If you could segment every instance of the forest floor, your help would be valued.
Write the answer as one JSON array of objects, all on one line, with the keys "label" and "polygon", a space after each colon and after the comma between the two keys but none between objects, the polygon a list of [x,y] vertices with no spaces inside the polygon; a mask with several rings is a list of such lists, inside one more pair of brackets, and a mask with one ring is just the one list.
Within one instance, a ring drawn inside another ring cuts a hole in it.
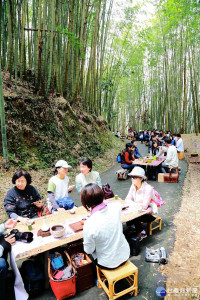
[{"label": "forest floor", "polygon": [[[185,179],[183,189],[182,200],[180,210],[175,216],[174,220],[174,224],[176,228],[174,248],[169,258],[169,261],[167,265],[160,267],[163,273],[167,278],[166,286],[167,294],[166,299],[200,299],[200,262],[199,258],[200,248],[200,212],[199,207],[200,185],[200,164],[188,164],[188,170]],[[191,135],[182,135],[186,152],[185,154],[186,160],[191,153],[196,152],[200,155],[200,136]]]},{"label": "forest floor", "polygon": [[[199,201],[200,189],[199,185],[200,179],[200,164],[188,164],[188,170],[185,179],[183,189],[182,200],[180,210],[176,214],[174,220],[174,224],[176,228],[174,248],[171,254],[168,258],[168,264],[160,267],[160,271],[167,277],[166,285],[167,295],[165,299],[193,299],[200,299],[200,262],[199,258],[200,246],[200,218]],[[7,171],[0,169],[0,176],[1,180],[0,187],[0,223],[5,221],[6,217],[3,206],[3,200],[6,193],[12,186],[11,178],[15,169],[11,168]],[[116,148],[108,151],[103,158],[97,158],[93,168],[101,173],[108,169],[116,163],[116,156],[120,150],[123,147],[121,141],[116,141]],[[33,185],[37,187],[41,195],[45,198],[47,185],[49,179],[52,175],[52,169],[35,170],[31,170],[31,174],[33,179]],[[182,135],[185,149],[185,158],[187,159],[191,153],[196,152],[200,155],[200,136],[196,136],[193,134],[188,134],[186,135]],[[69,171],[70,183],[73,183],[75,176],[78,172],[78,168]]]}]

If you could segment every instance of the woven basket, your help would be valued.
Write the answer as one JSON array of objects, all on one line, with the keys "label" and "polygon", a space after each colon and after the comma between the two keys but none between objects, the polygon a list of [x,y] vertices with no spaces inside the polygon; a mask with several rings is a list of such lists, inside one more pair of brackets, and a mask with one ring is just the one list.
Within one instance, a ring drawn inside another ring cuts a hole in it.
[{"label": "woven basket", "polygon": [[[75,270],[73,266],[73,275],[71,278],[64,280],[55,280],[52,276],[52,272],[50,262],[50,256],[48,259],[48,274],[51,287],[54,294],[57,300],[62,300],[68,297],[72,296],[76,294],[76,283]],[[68,259],[68,261],[71,261],[69,256],[65,250],[64,253]]]}]

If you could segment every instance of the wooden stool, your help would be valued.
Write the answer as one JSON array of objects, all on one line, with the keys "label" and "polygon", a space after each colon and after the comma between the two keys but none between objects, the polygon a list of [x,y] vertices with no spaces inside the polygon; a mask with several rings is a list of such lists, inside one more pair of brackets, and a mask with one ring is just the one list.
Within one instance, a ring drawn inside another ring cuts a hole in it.
[{"label": "wooden stool", "polygon": [[[152,231],[157,228],[159,228],[160,231],[162,228],[162,221],[161,217],[157,217],[155,220],[150,223],[149,224],[149,235],[152,235]],[[158,222],[157,226],[153,227],[152,226],[154,222]]]},{"label": "wooden stool", "polygon": [[[133,292],[136,297],[138,293],[138,269],[134,264],[129,261],[128,260],[125,264],[113,270],[109,270],[101,269],[101,268],[97,266],[97,272],[98,286],[99,288],[103,288],[110,300],[116,299],[128,293],[133,294]],[[115,291],[115,285],[117,281],[122,280],[122,279],[126,279],[130,286],[124,290],[121,291],[117,293]],[[107,285],[104,283],[107,282]]]},{"label": "wooden stool", "polygon": [[126,169],[121,168],[121,170],[120,168],[117,172],[116,170],[117,179],[120,180],[126,180],[128,175],[128,170]]},{"label": "wooden stool", "polygon": [[179,160],[184,159],[184,152],[178,152],[178,158]]}]

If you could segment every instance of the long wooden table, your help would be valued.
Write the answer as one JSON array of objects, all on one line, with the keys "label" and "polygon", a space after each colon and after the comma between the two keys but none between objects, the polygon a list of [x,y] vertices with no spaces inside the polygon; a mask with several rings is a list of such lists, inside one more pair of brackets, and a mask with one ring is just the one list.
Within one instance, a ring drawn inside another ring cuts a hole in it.
[{"label": "long wooden table", "polygon": [[[45,280],[45,288],[49,288],[49,282],[47,268],[47,259],[49,255],[49,250],[83,238],[83,231],[81,231],[76,233],[72,232],[69,236],[66,231],[64,236],[60,238],[46,237],[37,237],[37,231],[42,227],[44,217],[46,220],[46,222],[49,227],[59,224],[67,224],[66,228],[69,227],[69,223],[73,223],[83,218],[88,215],[88,211],[82,206],[75,209],[75,214],[72,214],[68,211],[52,214],[47,216],[34,219],[36,223],[32,225],[32,231],[34,234],[34,239],[32,243],[28,244],[21,242],[17,241],[13,247],[12,245],[11,258],[11,266],[14,271],[15,275],[15,287],[14,285],[16,299],[24,300],[28,300],[29,297],[25,290],[23,282],[21,275],[17,266],[17,261],[41,253],[43,253]],[[132,208],[132,211],[124,210],[122,213],[122,222],[126,222],[139,217],[147,213],[145,211],[139,212]],[[28,232],[28,227],[20,223],[15,227],[21,232]],[[121,199],[119,199],[114,201],[120,201],[122,205],[126,202]],[[42,239],[42,244],[37,242]],[[108,200],[111,201],[115,199],[113,198]]]},{"label": "long wooden table", "polygon": [[[27,258],[33,255],[35,255],[66,244],[83,238],[83,231],[67,235],[66,234],[60,238],[52,238],[51,242],[45,243],[45,237],[39,239],[44,239],[44,243],[40,245],[34,241],[38,239],[37,235],[37,231],[43,226],[43,220],[45,217],[47,225],[51,227],[51,226],[59,224],[65,224],[72,223],[81,219],[88,215],[88,211],[82,206],[75,209],[75,214],[70,214],[69,210],[61,213],[61,212],[53,214],[47,216],[34,219],[36,223],[32,225],[32,231],[34,234],[34,240],[31,244],[35,242],[34,248],[27,250],[28,244],[20,242],[20,254],[18,248],[17,255],[15,249],[16,245],[13,246],[13,252],[15,253],[15,257],[16,261],[22,259]],[[139,212],[137,211],[130,211],[132,212],[126,211],[122,212],[122,223],[127,222],[134,219],[146,214],[146,211]],[[28,232],[28,227],[20,223],[15,227],[21,232]],[[114,201],[119,201],[123,204],[125,204],[125,201],[121,199]],[[113,198],[108,200],[111,201],[115,199]],[[19,248],[19,243],[18,246]]]},{"label": "long wooden table", "polygon": [[146,157],[140,159],[136,159],[134,162],[134,164],[148,166],[152,166],[156,167],[160,165],[160,164],[166,160],[166,156],[161,156],[154,160],[152,159],[154,158],[150,157],[146,156]]}]

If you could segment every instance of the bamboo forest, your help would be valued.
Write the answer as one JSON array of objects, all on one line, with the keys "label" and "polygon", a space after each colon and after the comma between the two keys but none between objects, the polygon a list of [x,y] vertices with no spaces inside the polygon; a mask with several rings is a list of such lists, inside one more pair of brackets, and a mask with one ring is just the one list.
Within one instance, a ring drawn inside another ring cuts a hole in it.
[{"label": "bamboo forest", "polygon": [[[41,98],[46,99],[53,94],[64,97],[72,107],[79,103],[87,113],[102,116],[106,119],[112,131],[119,130],[124,133],[128,125],[133,127],[137,130],[152,128],[156,128],[173,132],[189,133],[194,132],[198,135],[200,128],[199,88],[200,46],[200,0],[151,0],[147,1],[117,0],[0,0],[0,6],[1,24],[0,29],[0,36],[1,70],[8,71],[16,86],[19,80],[28,80],[30,73],[34,78],[34,90]],[[2,136],[6,134],[4,131],[6,122],[3,103],[2,78],[0,78],[1,118]]]}]

